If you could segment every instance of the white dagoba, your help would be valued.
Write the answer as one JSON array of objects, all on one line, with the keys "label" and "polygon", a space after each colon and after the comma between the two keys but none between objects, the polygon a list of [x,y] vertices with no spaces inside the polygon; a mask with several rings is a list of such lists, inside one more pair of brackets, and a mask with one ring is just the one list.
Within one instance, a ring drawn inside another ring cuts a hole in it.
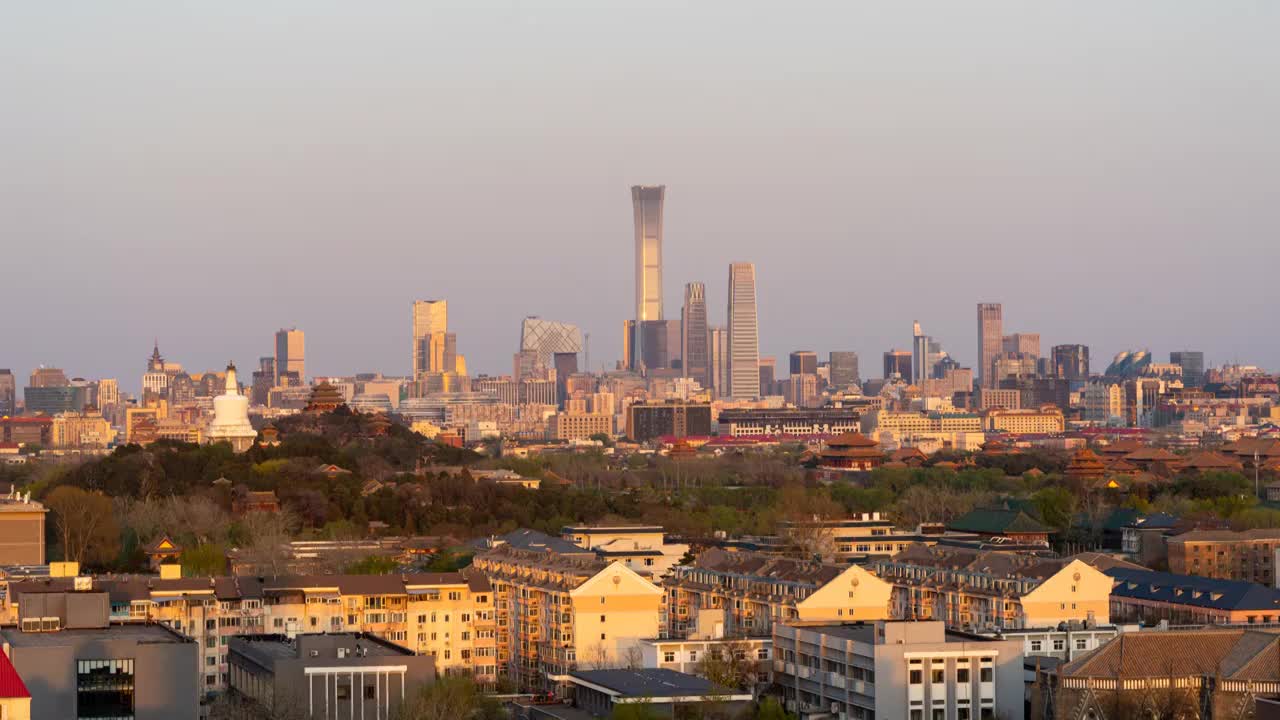
[{"label": "white dagoba", "polygon": [[236,453],[247,451],[253,444],[258,434],[251,425],[248,415],[249,399],[239,393],[234,363],[228,363],[225,375],[225,393],[214,398],[214,417],[208,427],[205,437],[207,443],[229,442]]}]

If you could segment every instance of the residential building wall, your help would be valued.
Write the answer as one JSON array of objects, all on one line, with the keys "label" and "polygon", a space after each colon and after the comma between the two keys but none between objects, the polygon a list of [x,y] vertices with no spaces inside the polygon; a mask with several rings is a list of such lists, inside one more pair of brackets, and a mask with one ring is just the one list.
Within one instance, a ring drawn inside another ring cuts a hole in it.
[{"label": "residential building wall", "polygon": [[1023,716],[1024,675],[1020,642],[1013,640],[997,640],[948,632],[942,622],[883,622],[857,625],[779,625],[774,632],[773,682],[782,688],[789,709],[802,719],[840,717],[856,720],[922,720],[962,718],[973,719]]},{"label": "residential building wall", "polygon": [[989,432],[999,432],[1015,434],[1051,434],[1065,432],[1065,420],[1061,409],[1054,407],[1043,407],[1037,410],[989,410],[985,416],[985,429]]},{"label": "residential building wall", "polygon": [[1280,529],[1256,529],[1239,532],[1225,531],[1194,531],[1169,537],[1167,541],[1169,570],[1173,573],[1232,580],[1242,580],[1274,587],[1277,579],[1275,568],[1275,552],[1280,549]]}]

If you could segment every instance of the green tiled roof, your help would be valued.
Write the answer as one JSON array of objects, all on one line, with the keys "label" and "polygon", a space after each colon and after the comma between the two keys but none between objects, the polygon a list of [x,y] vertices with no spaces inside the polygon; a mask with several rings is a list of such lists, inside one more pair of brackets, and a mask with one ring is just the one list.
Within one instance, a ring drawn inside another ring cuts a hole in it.
[{"label": "green tiled roof", "polygon": [[1052,531],[1021,510],[1001,508],[978,508],[949,523],[949,529],[986,534],[1031,533],[1048,533]]}]

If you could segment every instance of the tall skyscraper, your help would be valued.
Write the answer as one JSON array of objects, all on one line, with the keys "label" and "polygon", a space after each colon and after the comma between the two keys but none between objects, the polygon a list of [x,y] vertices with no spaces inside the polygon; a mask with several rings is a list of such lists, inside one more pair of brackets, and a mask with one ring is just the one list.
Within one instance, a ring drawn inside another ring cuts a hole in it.
[{"label": "tall skyscraper", "polygon": [[[911,363],[910,382],[918,385],[931,378],[940,377],[942,370],[941,363],[948,358],[947,353],[943,350],[940,342],[936,341],[930,336],[924,335],[918,322],[913,322],[913,343],[911,357]],[[908,375],[902,375],[905,380]]]},{"label": "tall skyscraper", "polygon": [[1088,379],[1090,372],[1089,350],[1088,346],[1076,344],[1069,345],[1057,345],[1052,348],[1052,364],[1051,373],[1055,378],[1076,381],[1084,381]]},{"label": "tall skyscraper", "polygon": [[632,354],[636,362],[641,362],[645,356],[643,324],[647,321],[663,321],[662,270],[662,235],[665,186],[644,186],[638,185],[631,188],[633,201],[635,244],[635,285],[636,307]]},{"label": "tall skyscraper", "polygon": [[1002,354],[1012,353],[1039,358],[1041,353],[1040,333],[1014,333],[1002,337]]},{"label": "tall skyscraper", "polygon": [[978,352],[979,366],[977,370],[980,386],[987,387],[992,375],[994,361],[1001,352],[1003,341],[1002,306],[998,303],[979,303],[977,307],[978,337]]},{"label": "tall skyscraper", "polygon": [[1170,353],[1170,363],[1178,365],[1182,368],[1183,383],[1185,388],[1201,388],[1204,384],[1204,353],[1200,351],[1175,351]]},{"label": "tall skyscraper", "polygon": [[564,353],[578,354],[583,351],[583,340],[581,330],[574,324],[545,320],[535,316],[528,316],[521,323],[521,350],[533,351],[536,355],[539,363],[547,368],[553,366],[553,355]]},{"label": "tall skyscraper", "polygon": [[858,356],[856,352],[846,351],[830,351],[829,356],[829,377],[828,382],[831,387],[837,390],[844,390],[859,384],[860,380],[859,373]]},{"label": "tall skyscraper", "polygon": [[818,362],[816,352],[805,350],[790,352],[789,361],[789,375],[803,374],[816,375]]},{"label": "tall skyscraper", "polygon": [[759,393],[762,396],[769,396],[774,395],[777,383],[776,372],[776,358],[772,357],[762,357],[758,359]]},{"label": "tall skyscraper", "polygon": [[896,376],[901,379],[908,381],[911,379],[913,360],[913,353],[910,351],[894,349],[883,353],[883,377],[887,380]]},{"label": "tall skyscraper", "polygon": [[686,283],[681,318],[681,357],[683,376],[694,379],[707,389],[712,387],[710,368],[709,338],[705,292],[705,285],[701,282]]},{"label": "tall skyscraper", "polygon": [[16,415],[16,380],[10,369],[6,368],[0,368],[0,417]]},{"label": "tall skyscraper", "polygon": [[415,377],[421,373],[434,372],[453,371],[454,367],[445,367],[447,323],[447,300],[420,300],[413,303],[412,332],[412,373]]},{"label": "tall skyscraper", "polygon": [[728,370],[728,353],[727,332],[724,327],[710,327],[708,331],[709,371],[711,382],[710,386],[716,397],[721,397],[727,394]]},{"label": "tall skyscraper", "polygon": [[759,337],[755,269],[752,263],[734,263],[730,266],[728,306],[728,347],[729,369],[728,396],[739,399],[749,399],[759,397],[761,389],[759,383]]},{"label": "tall skyscraper", "polygon": [[287,372],[296,372],[299,379],[305,380],[305,364],[304,333],[296,328],[279,329],[275,335],[275,345],[274,368],[276,374],[275,383],[278,387],[280,374]]}]

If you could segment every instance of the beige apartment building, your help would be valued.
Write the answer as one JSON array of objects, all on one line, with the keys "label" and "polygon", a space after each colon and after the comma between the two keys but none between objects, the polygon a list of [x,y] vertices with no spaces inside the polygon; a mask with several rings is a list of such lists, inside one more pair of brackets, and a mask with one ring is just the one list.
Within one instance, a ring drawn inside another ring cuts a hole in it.
[{"label": "beige apartment building", "polygon": [[892,586],[858,565],[844,566],[805,562],[752,552],[729,552],[713,549],[701,553],[691,564],[678,566],[663,584],[667,594],[667,626],[663,629],[668,638],[713,638],[768,637],[776,624],[791,621],[825,621],[838,622],[883,619],[888,617]]},{"label": "beige apartment building", "polygon": [[613,416],[605,414],[590,414],[561,412],[552,416],[548,424],[548,439],[569,441],[576,440],[585,440],[597,434],[613,435]]},{"label": "beige apartment building", "polygon": [[485,577],[475,572],[395,575],[317,575],[311,576],[180,578],[176,566],[162,566],[162,575],[78,579],[74,568],[61,577],[7,581],[2,617],[5,624],[13,624],[19,615],[15,599],[25,586],[71,590],[83,587],[110,592],[112,622],[157,622],[192,637],[199,646],[199,686],[206,691],[225,690],[230,673],[227,657],[229,638],[239,635],[268,633],[289,636],[321,632],[366,632],[436,659],[436,670],[445,674],[468,672],[485,686],[496,682],[496,639],[493,594]]},{"label": "beige apartment building", "polygon": [[497,672],[524,689],[549,689],[567,683],[567,672],[638,664],[642,656],[641,640],[658,636],[663,612],[663,591],[646,576],[620,562],[598,559],[592,554],[561,554],[550,549],[524,549],[505,544],[476,556],[473,567],[487,576],[493,590],[497,627]]},{"label": "beige apartment building", "polygon": [[1030,434],[1053,434],[1065,432],[1065,421],[1061,409],[1050,404],[1036,409],[1009,410],[999,409],[989,410],[984,417],[985,431],[990,432],[1008,433],[1017,435]]},{"label": "beige apartment building", "polygon": [[950,627],[975,631],[1054,627],[1063,622],[1088,622],[1099,625],[1109,624],[1112,578],[1080,558],[1050,559],[1011,552],[916,546],[892,558],[874,562],[873,567],[877,575],[893,585],[892,614],[896,619],[943,620]]},{"label": "beige apartment building", "polygon": [[51,431],[53,448],[58,449],[97,449],[106,448],[115,438],[116,434],[110,423],[99,413],[79,413],[71,412],[54,415]]},{"label": "beige apartment building", "polygon": [[40,503],[11,491],[10,496],[0,496],[0,565],[43,565],[46,561],[45,545],[47,509]]},{"label": "beige apartment building", "polygon": [[594,552],[599,558],[610,561],[621,561],[629,567],[647,573],[652,581],[660,584],[661,580],[688,553],[689,545],[680,543],[666,543],[664,530],[661,526],[643,525],[580,525],[563,527],[561,539]]},{"label": "beige apartment building", "polygon": [[1237,532],[1221,530],[1196,530],[1169,537],[1167,541],[1169,571],[1176,574],[1195,575],[1211,578],[1248,581],[1271,587],[1276,587],[1275,557],[1280,545],[1280,529],[1255,529]]}]

